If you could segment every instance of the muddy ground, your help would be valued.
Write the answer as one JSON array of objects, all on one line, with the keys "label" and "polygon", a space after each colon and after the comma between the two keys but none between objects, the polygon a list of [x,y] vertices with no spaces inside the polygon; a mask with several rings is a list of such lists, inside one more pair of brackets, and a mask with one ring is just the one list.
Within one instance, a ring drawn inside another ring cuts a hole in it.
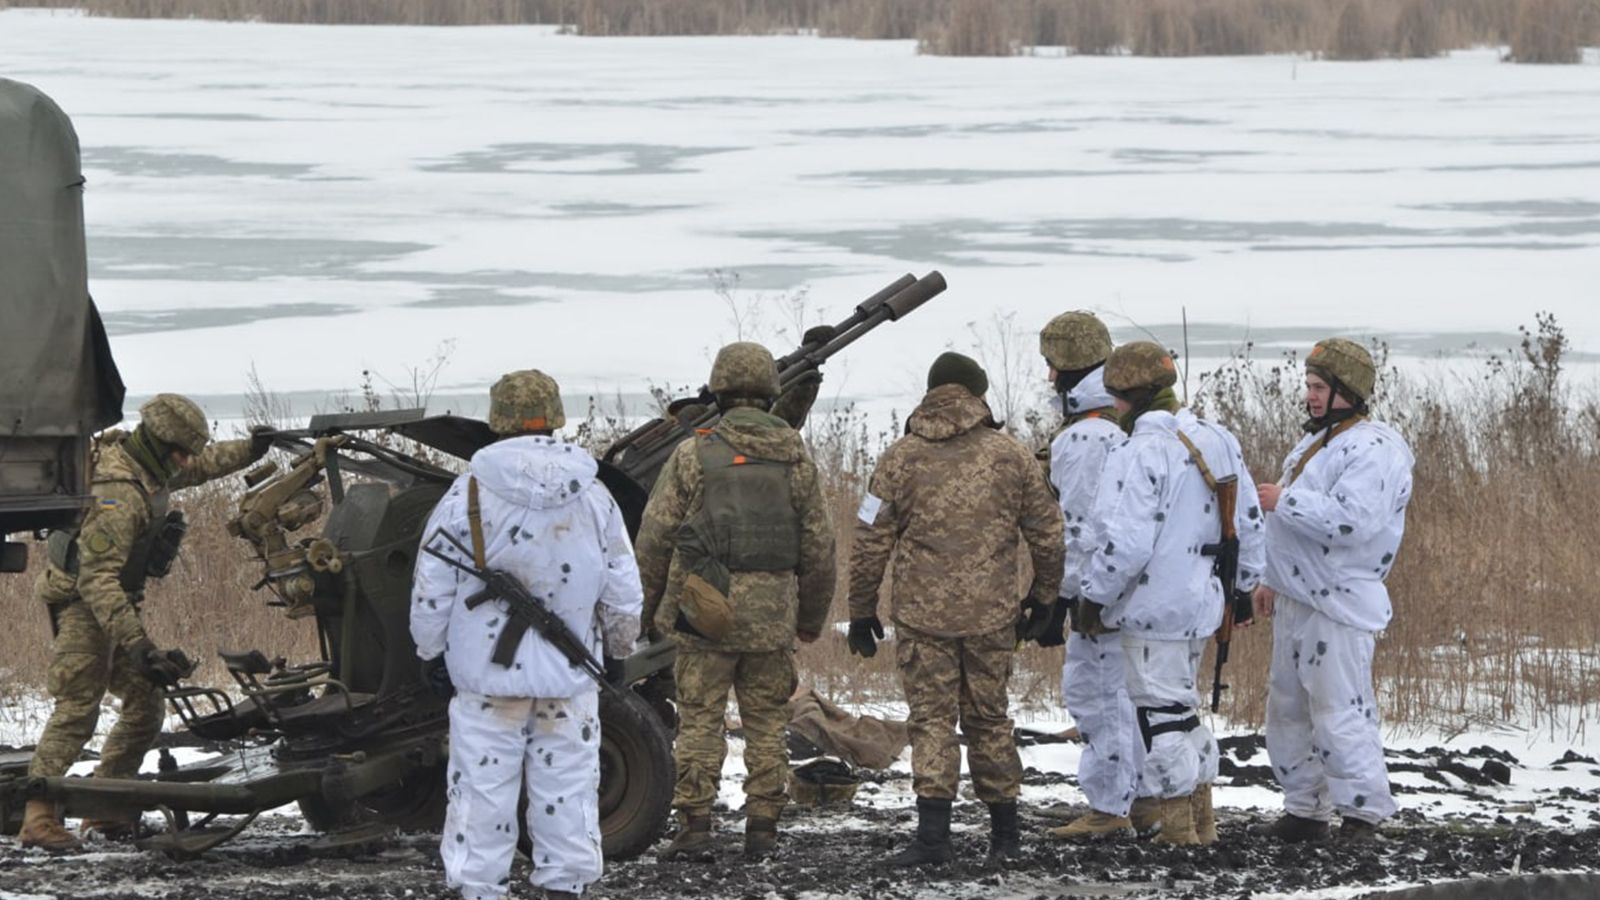
[{"label": "muddy ground", "polygon": [[[1289,846],[1253,837],[1246,828],[1259,817],[1234,810],[1221,810],[1220,841],[1209,848],[1160,848],[1132,838],[1083,847],[1047,842],[1038,834],[1072,810],[1025,808],[1026,858],[999,870],[983,864],[988,818],[980,803],[957,805],[958,862],[921,872],[887,871],[876,864],[905,841],[913,825],[913,812],[863,803],[839,809],[793,811],[781,851],[766,863],[746,864],[739,858],[738,818],[729,817],[723,850],[717,862],[659,864],[650,856],[611,866],[590,897],[647,899],[672,897],[749,898],[851,897],[934,898],[1243,898],[1314,890],[1320,896],[1366,896],[1360,886],[1435,883],[1476,876],[1600,869],[1600,827],[1554,830],[1526,820],[1439,821],[1406,811],[1386,826],[1381,844]],[[33,900],[41,897],[272,900],[295,898],[441,898],[455,896],[445,889],[433,834],[394,834],[366,852],[337,854],[320,850],[297,816],[263,816],[238,840],[188,863],[115,845],[98,844],[84,855],[54,858],[19,848],[13,839],[0,839],[0,900]],[[527,864],[520,860],[514,873],[515,897],[538,897],[526,884]],[[867,794],[905,789],[892,774]],[[1061,776],[1029,771],[1030,784],[1055,783]]]}]

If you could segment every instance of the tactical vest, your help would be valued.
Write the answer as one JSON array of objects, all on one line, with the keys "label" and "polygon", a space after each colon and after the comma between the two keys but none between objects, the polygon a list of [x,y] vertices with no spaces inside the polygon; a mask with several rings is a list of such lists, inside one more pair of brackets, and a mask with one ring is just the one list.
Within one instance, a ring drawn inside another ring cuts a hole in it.
[{"label": "tactical vest", "polygon": [[[150,494],[143,484],[134,479],[109,478],[92,480],[91,484],[129,483],[135,487],[149,510],[147,525],[133,543],[127,560],[119,572],[119,586],[136,603],[141,597],[148,577],[162,578],[169,572],[186,529],[181,512],[169,512],[169,494],[165,489]],[[82,524],[70,528],[53,531],[47,541],[49,561],[59,569],[75,577],[79,568],[78,537]]]},{"label": "tactical vest", "polygon": [[801,521],[793,504],[790,486],[790,463],[752,458],[741,454],[713,431],[697,437],[697,454],[703,473],[703,501],[701,514],[714,554],[731,572],[792,571],[800,564]]}]

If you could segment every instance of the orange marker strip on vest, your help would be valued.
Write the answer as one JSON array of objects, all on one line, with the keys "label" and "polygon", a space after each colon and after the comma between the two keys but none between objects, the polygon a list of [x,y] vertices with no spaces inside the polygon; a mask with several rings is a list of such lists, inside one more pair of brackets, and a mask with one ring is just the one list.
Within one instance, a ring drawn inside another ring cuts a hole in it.
[{"label": "orange marker strip on vest", "polygon": [[737,465],[741,465],[747,463],[747,458],[742,455],[736,455],[733,459],[733,464]]},{"label": "orange marker strip on vest", "polygon": [[524,419],[522,425],[525,430],[541,430],[547,428],[547,421],[544,417],[530,419]]}]

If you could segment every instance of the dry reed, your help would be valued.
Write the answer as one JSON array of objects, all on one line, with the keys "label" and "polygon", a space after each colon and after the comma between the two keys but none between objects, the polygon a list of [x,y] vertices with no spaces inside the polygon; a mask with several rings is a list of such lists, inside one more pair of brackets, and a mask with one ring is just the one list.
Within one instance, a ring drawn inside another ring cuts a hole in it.
[{"label": "dry reed", "polygon": [[1581,48],[1600,40],[1600,4],[1593,0],[29,0],[13,3],[0,0],[0,5],[77,7],[92,15],[146,18],[193,18],[338,25],[377,24],[446,25],[553,24],[582,35],[615,36],[807,33],[867,39],[917,39],[923,53],[999,56],[1040,47],[1063,47],[1080,54],[1130,53],[1153,56],[1325,53],[1336,59],[1431,56],[1455,48],[1510,45],[1509,59],[1519,62],[1572,63],[1582,61]]}]

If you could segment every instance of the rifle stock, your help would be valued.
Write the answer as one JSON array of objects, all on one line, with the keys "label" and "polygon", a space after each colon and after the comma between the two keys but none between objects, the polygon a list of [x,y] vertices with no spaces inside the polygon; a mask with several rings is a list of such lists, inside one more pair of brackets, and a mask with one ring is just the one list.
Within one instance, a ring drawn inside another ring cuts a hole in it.
[{"label": "rifle stock", "polygon": [[1215,489],[1221,528],[1221,539],[1214,555],[1215,572],[1221,583],[1224,596],[1224,609],[1221,625],[1215,636],[1216,649],[1210,707],[1212,712],[1218,712],[1222,692],[1227,686],[1222,680],[1223,669],[1228,660],[1233,627],[1236,623],[1235,603],[1238,557],[1238,538],[1235,523],[1237,503],[1238,476],[1232,475],[1217,480]]}]

